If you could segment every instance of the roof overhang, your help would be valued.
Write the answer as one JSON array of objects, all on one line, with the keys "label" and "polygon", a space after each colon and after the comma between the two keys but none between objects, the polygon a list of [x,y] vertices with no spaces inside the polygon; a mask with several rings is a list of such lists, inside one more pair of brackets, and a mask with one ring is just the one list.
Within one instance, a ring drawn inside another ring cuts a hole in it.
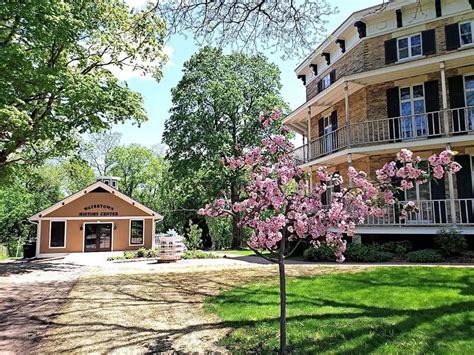
[{"label": "roof overhang", "polygon": [[32,221],[38,221],[42,219],[49,214],[58,209],[94,190],[99,187],[127,202],[146,213],[150,216],[158,220],[164,219],[161,215],[117,190],[106,184],[101,181],[98,181],[93,184],[69,196],[55,204],[43,210],[32,216],[27,220]]}]

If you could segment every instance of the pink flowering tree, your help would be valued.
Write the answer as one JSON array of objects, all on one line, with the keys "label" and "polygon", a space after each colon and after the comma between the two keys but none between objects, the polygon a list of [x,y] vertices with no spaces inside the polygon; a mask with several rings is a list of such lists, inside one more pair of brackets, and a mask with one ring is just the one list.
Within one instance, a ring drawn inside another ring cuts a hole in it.
[{"label": "pink flowering tree", "polygon": [[[258,255],[270,261],[278,264],[280,284],[280,352],[286,354],[286,290],[285,261],[298,247],[301,243],[307,243],[316,248],[324,243],[335,246],[335,260],[343,263],[346,246],[344,236],[353,236],[357,225],[363,223],[368,216],[382,217],[388,206],[399,205],[400,218],[406,218],[410,212],[417,212],[416,203],[410,202],[401,203],[396,199],[397,192],[413,188],[415,184],[423,184],[433,179],[440,179],[447,173],[452,174],[459,170],[460,166],[452,160],[454,154],[450,151],[444,151],[438,155],[431,156],[427,167],[421,168],[421,158],[415,156],[408,150],[402,149],[395,160],[387,163],[377,171],[375,180],[371,181],[365,172],[349,167],[347,176],[329,174],[325,166],[318,167],[316,173],[320,181],[309,188],[308,175],[298,166],[298,162],[291,153],[294,148],[291,142],[288,128],[282,125],[279,111],[275,110],[268,116],[260,115],[263,130],[269,133],[269,128],[279,127],[279,134],[272,135],[268,133],[259,146],[245,151],[240,151],[240,155],[224,159],[227,166],[232,171],[241,170],[246,178],[240,192],[240,201],[232,204],[226,195],[199,210],[200,214],[216,218],[227,215],[240,214],[242,227],[252,231],[247,245]],[[323,196],[329,188],[339,191],[332,193],[330,205],[323,206]]]}]

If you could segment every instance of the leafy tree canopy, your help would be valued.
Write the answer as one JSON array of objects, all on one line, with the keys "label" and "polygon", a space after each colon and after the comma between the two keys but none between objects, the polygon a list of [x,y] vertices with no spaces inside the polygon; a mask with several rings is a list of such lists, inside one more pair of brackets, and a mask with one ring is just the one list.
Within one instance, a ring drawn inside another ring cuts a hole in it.
[{"label": "leafy tree canopy", "polygon": [[156,79],[161,79],[162,65],[167,59],[162,50],[166,27],[155,11],[148,8],[130,11],[129,7],[121,0],[42,0],[26,1],[12,0],[2,2],[0,11],[0,170],[14,162],[29,161],[41,161],[48,157],[61,155],[76,145],[78,133],[98,131],[109,127],[113,124],[130,119],[139,124],[146,119],[142,97],[117,80],[110,70],[131,67],[145,75],[151,75]]},{"label": "leafy tree canopy", "polygon": [[[261,55],[246,55],[239,53],[225,54],[220,50],[209,47],[205,47],[184,64],[184,75],[176,87],[172,89],[172,106],[170,118],[166,121],[163,141],[169,148],[167,156],[176,184],[189,186],[188,194],[194,195],[187,201],[192,201],[192,207],[199,208],[204,202],[218,195],[223,190],[235,197],[239,186],[237,173],[228,173],[222,167],[222,158],[236,154],[238,150],[257,144],[264,137],[256,125],[260,124],[254,119],[262,111],[270,111],[274,106],[287,107],[279,92],[281,86],[279,68]],[[238,234],[235,220],[234,234]]]}]

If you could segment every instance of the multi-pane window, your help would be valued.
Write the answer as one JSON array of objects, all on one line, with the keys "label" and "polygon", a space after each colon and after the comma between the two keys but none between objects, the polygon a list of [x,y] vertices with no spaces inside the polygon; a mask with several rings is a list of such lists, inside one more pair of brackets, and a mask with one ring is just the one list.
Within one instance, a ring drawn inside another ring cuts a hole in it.
[{"label": "multi-pane window", "polygon": [[466,106],[468,107],[467,111],[468,119],[468,125],[467,129],[470,130],[474,130],[474,75],[469,75],[464,77],[465,81],[464,87],[465,91],[465,96]]},{"label": "multi-pane window", "polygon": [[64,221],[51,221],[50,228],[50,247],[53,248],[64,248],[65,246],[65,230],[66,222]]},{"label": "multi-pane window", "polygon": [[329,73],[328,75],[327,75],[321,79],[321,90],[325,90],[327,88],[331,85],[331,77]]},{"label": "multi-pane window", "polygon": [[131,220],[130,223],[130,245],[143,245],[144,243],[144,221],[142,220]]},{"label": "multi-pane window", "polygon": [[327,117],[323,118],[324,127],[325,143],[324,141],[325,146],[325,148],[324,146],[326,152],[331,152],[333,149],[333,136],[331,133],[333,132],[333,128],[330,117]]},{"label": "multi-pane window", "polygon": [[398,51],[398,59],[401,60],[421,55],[422,53],[422,43],[421,34],[418,34],[410,36],[397,39]]},{"label": "multi-pane window", "polygon": [[424,85],[414,85],[416,86],[400,88],[400,97],[401,127],[402,138],[412,138],[427,135],[427,118],[425,114],[425,110]]},{"label": "multi-pane window", "polygon": [[469,45],[473,43],[473,35],[472,30],[473,26],[473,22],[463,22],[465,23],[460,23],[459,27],[460,36],[460,40],[461,46]]}]

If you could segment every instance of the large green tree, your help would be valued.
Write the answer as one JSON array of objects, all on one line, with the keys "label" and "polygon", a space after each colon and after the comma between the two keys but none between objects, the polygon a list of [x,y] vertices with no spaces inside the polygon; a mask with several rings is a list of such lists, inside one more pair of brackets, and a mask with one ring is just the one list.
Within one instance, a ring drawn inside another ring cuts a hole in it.
[{"label": "large green tree", "polygon": [[[184,183],[186,187],[187,201],[193,201],[186,208],[199,208],[207,201],[219,195],[222,190],[228,194],[233,202],[237,202],[241,176],[236,172],[229,173],[221,167],[223,157],[236,155],[238,149],[243,149],[254,145],[263,138],[256,126],[259,123],[255,119],[261,111],[268,111],[275,107],[285,108],[286,106],[279,92],[281,87],[279,68],[261,55],[246,55],[239,53],[225,54],[220,50],[209,47],[205,47],[184,64],[184,75],[176,87],[172,89],[172,106],[170,118],[166,121],[163,141],[169,148],[167,156],[176,181]],[[236,214],[233,220],[233,247],[239,247],[241,242],[241,232],[239,226],[239,218]]]},{"label": "large green tree", "polygon": [[79,133],[96,131],[108,128],[111,124],[131,120],[139,123],[147,119],[141,95],[131,90],[125,83],[118,81],[111,71],[127,67],[160,80],[162,73],[162,65],[167,58],[162,50],[166,28],[164,23],[154,11],[147,7],[131,11],[123,0],[9,0],[1,2],[0,11],[0,172],[14,162],[29,161],[41,161],[48,157],[61,155],[76,145]]},{"label": "large green tree", "polygon": [[127,146],[118,146],[111,150],[107,158],[111,163],[110,173],[121,178],[119,185],[119,190],[129,196],[136,199],[152,208],[156,205],[156,200],[161,180],[163,165],[163,159],[155,152],[152,149],[135,144]]}]

